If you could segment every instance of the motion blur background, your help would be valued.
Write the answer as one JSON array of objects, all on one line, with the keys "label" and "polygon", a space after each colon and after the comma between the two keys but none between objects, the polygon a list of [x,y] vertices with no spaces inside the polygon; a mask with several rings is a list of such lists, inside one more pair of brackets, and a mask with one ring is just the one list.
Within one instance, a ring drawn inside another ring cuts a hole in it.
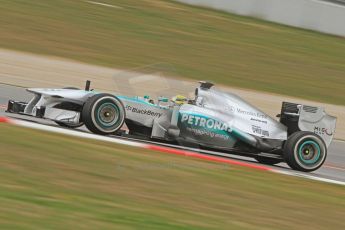
[{"label": "motion blur background", "polygon": [[[62,0],[54,1],[36,0],[32,2],[1,0],[0,43],[2,48],[11,49],[0,52],[0,82],[27,87],[64,87],[67,83],[72,86],[82,87],[86,80],[92,80],[93,87],[99,90],[128,94],[158,96],[162,95],[171,96],[178,93],[189,95],[198,80],[210,80],[219,85],[227,86],[227,90],[237,93],[272,116],[279,113],[282,100],[322,106],[331,114],[338,117],[336,138],[345,139],[345,96],[344,92],[345,50],[344,36],[335,36],[260,20],[253,17],[281,20],[303,26],[326,26],[339,32],[344,31],[344,5],[324,1],[308,0],[278,1],[264,0],[224,1],[190,0],[185,2],[202,4],[203,8],[171,1],[143,0],[139,1],[130,0],[104,1]],[[48,57],[14,53],[13,50],[53,56]],[[252,16],[245,17],[227,13],[225,11]],[[173,77],[181,80],[177,82],[161,77]],[[215,11],[204,6],[223,9]],[[144,72],[146,76],[141,76],[137,73]],[[55,57],[68,58],[63,60]],[[78,64],[74,61],[84,62]]]},{"label": "motion blur background", "polygon": [[[221,12],[176,3],[172,1],[161,1],[149,0],[137,1],[131,0],[103,1],[104,6],[91,1],[67,0],[49,1],[41,0],[29,1],[14,0],[16,1],[1,0],[0,46],[4,48],[68,58],[88,63],[123,69],[164,62],[172,65],[180,77],[199,80],[206,79],[229,86],[246,88],[299,97],[334,104],[345,105],[345,98],[343,93],[345,49],[344,38],[286,26]],[[343,19],[335,22],[344,28]],[[247,1],[226,1],[241,4]],[[65,79],[76,77],[77,74],[72,74]],[[259,4],[251,5],[246,3],[252,9]],[[46,76],[53,83],[56,79]],[[304,2],[307,0],[294,1],[287,2]],[[211,1],[215,4],[223,1]],[[323,17],[332,18],[332,14]],[[321,2],[310,0],[308,2]]]}]

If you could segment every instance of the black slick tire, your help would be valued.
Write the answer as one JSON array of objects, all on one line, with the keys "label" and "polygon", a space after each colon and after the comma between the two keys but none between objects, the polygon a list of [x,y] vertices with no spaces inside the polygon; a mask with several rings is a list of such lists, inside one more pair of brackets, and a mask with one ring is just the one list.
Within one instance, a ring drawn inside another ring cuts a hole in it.
[{"label": "black slick tire", "polygon": [[98,134],[106,135],[113,134],[117,131],[123,126],[125,118],[125,110],[123,105],[121,101],[116,97],[114,95],[102,93],[103,94],[96,94],[88,99],[84,105],[82,111],[82,119],[86,127],[92,132]]},{"label": "black slick tire", "polygon": [[325,142],[318,135],[311,132],[303,131],[299,131],[289,136],[285,144],[284,149],[284,159],[286,162],[292,169],[305,172],[309,172],[314,171],[321,167],[325,160],[327,156],[327,148]]}]

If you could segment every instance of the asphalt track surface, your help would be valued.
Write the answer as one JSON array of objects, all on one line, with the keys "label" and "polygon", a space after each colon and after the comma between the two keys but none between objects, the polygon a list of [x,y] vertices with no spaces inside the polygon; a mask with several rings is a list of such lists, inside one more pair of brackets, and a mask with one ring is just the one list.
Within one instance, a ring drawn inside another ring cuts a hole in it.
[{"label": "asphalt track surface", "polygon": [[[312,176],[320,178],[335,180],[341,182],[345,182],[345,141],[334,140],[331,145],[328,151],[328,156],[324,165],[319,169],[311,173],[299,173],[308,176]],[[32,95],[27,92],[24,88],[20,87],[2,84],[0,82],[0,117],[3,116],[18,117],[15,115],[5,113],[6,106],[9,99],[12,99],[22,101],[28,101]],[[253,159],[248,157],[244,157],[231,154],[224,154],[219,152],[205,151],[204,154],[209,154],[221,156],[234,159],[245,162],[257,162]],[[56,126],[56,124],[46,120],[27,117],[24,118],[32,121],[51,126]],[[275,169],[282,170],[288,172],[288,173],[292,171],[285,163],[281,163],[276,166],[269,166]],[[86,127],[81,127],[80,130],[82,132],[87,132]],[[190,150],[198,152],[201,150],[195,149],[189,149]],[[115,136],[114,136],[114,138],[120,138]],[[259,163],[254,163],[259,165]]]}]

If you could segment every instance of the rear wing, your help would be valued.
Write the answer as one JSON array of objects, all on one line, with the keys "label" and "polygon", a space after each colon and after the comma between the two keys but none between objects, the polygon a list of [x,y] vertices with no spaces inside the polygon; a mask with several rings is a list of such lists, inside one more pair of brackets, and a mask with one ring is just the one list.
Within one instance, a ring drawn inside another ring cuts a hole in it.
[{"label": "rear wing", "polygon": [[336,117],[327,114],[323,107],[318,107],[299,104],[292,103],[288,102],[283,102],[281,112],[280,118],[280,122],[285,125],[288,129],[288,135],[298,131],[309,131],[314,133],[320,136],[324,141],[328,148],[334,136],[336,127]]}]

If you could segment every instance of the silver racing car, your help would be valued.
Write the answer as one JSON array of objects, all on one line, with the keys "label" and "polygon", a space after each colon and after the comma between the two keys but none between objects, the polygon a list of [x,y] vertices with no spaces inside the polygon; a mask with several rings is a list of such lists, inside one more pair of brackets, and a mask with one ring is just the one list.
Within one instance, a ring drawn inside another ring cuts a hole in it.
[{"label": "silver racing car", "polygon": [[195,89],[195,97],[189,100],[179,95],[171,101],[166,98],[160,97],[156,103],[147,96],[141,97],[132,97],[100,93],[90,90],[90,82],[88,81],[84,90],[74,88],[54,89],[26,89],[34,95],[30,102],[9,101],[7,112],[32,116],[51,120],[64,127],[74,128],[84,125],[93,133],[105,135],[114,134],[120,135],[124,133],[121,129],[125,123],[129,135],[136,137],[142,137],[152,140],[177,144],[192,144],[203,148],[235,153],[254,157],[259,162],[273,165],[284,161],[293,169],[303,171],[312,171],[318,169],[325,161],[327,154],[327,150],[333,138],[336,124],[336,118],[327,114],[323,108],[286,102],[282,103],[281,113],[277,115],[279,121],[269,116],[257,108],[251,105],[235,95],[216,90],[210,82],[200,82],[200,86]]}]

